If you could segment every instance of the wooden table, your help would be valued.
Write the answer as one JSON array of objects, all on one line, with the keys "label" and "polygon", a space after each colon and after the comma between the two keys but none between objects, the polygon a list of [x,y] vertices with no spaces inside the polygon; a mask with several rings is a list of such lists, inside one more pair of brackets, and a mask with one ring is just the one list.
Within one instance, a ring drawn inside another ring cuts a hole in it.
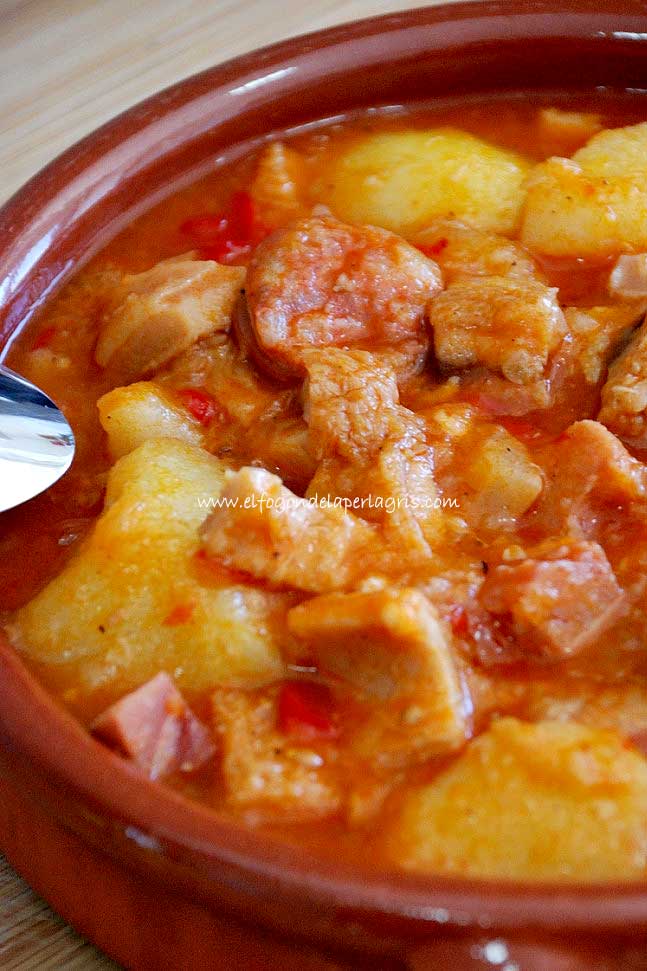
[{"label": "wooden table", "polygon": [[[365,16],[401,10],[416,4],[414,0],[144,0],[0,0],[0,202],[60,151],[120,111],[177,80],[230,57],[289,36]],[[7,969],[113,969],[117,966],[81,939],[36,896],[0,856],[0,967]]]}]

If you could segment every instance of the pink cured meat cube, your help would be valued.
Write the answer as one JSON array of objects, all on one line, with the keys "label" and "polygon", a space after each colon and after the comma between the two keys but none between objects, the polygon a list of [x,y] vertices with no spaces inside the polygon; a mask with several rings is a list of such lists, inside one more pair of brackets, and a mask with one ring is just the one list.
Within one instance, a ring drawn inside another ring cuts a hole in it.
[{"label": "pink cured meat cube", "polygon": [[153,780],[178,771],[190,772],[200,767],[214,754],[214,746],[207,729],[188,707],[182,695],[168,674],[161,672],[155,677],[111,706],[94,721],[93,731],[105,741],[117,747]]}]

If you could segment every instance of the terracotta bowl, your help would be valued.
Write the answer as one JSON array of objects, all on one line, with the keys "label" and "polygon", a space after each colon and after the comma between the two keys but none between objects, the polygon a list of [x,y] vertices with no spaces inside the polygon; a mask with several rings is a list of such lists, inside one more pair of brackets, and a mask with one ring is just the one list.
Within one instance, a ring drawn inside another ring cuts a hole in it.
[{"label": "terracotta bowl", "polygon": [[[512,969],[550,971],[645,968],[647,961],[647,884],[568,888],[388,874],[313,859],[307,853],[245,830],[147,781],[95,741],[50,700],[4,641],[0,646],[0,846],[18,871],[75,927],[128,968],[339,969]],[[644,87],[647,74],[647,14],[640,0],[586,0],[513,0],[437,7],[373,19],[292,40],[221,65],[177,85],[125,113],[65,153],[28,183],[0,212],[0,348],[72,272],[137,213],[220,158],[242,150],[267,133],[370,104],[395,104],[428,97],[501,90]]]}]

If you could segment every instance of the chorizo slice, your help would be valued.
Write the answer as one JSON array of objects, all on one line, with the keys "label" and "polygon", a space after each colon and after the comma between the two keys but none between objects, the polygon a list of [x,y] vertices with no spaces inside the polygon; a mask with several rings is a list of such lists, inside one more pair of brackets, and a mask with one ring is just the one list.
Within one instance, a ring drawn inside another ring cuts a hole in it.
[{"label": "chorizo slice", "polygon": [[426,327],[426,306],[441,287],[441,273],[436,263],[394,234],[378,228],[347,225],[329,216],[315,216],[291,223],[263,241],[253,254],[248,273],[245,306],[241,307],[238,324],[241,340],[260,367],[281,380],[295,380],[304,375],[303,352],[309,348],[333,346],[379,348],[391,348],[414,340],[425,348],[428,342]]}]

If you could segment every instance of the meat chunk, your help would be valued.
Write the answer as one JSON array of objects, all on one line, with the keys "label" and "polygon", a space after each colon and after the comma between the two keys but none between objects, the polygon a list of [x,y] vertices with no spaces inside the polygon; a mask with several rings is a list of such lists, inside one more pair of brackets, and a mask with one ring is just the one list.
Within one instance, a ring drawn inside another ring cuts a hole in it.
[{"label": "meat chunk", "polygon": [[629,300],[644,300],[647,296],[647,252],[637,254],[625,254],[618,258],[609,276],[609,292],[612,297]]},{"label": "meat chunk", "polygon": [[604,127],[602,121],[602,116],[596,113],[564,110],[556,107],[546,107],[538,110],[536,127],[538,137],[542,146],[542,155],[548,156],[555,155],[569,155],[579,148]]},{"label": "meat chunk", "polygon": [[406,788],[401,805],[378,836],[377,851],[382,850],[392,863],[424,873],[525,880],[581,881],[643,879],[647,865],[647,763],[641,755],[628,749],[617,734],[585,726],[547,721],[536,724],[525,724],[512,717],[495,720],[488,731],[470,743],[463,754],[429,784]]},{"label": "meat chunk", "polygon": [[285,734],[277,724],[278,695],[276,688],[246,693],[232,689],[218,689],[213,696],[214,727],[219,736],[222,759],[221,771],[228,802],[233,806],[250,809],[284,821],[301,821],[334,815],[340,809],[341,793],[329,765],[327,746],[315,743],[303,744]]},{"label": "meat chunk", "polygon": [[430,304],[430,319],[433,327],[435,352],[442,365],[463,369],[481,364],[502,374],[515,384],[526,384],[542,376],[550,356],[566,333],[564,317],[557,301],[557,291],[533,280],[518,280],[501,277],[485,277],[481,279],[464,279],[453,283]]},{"label": "meat chunk", "polygon": [[639,447],[647,447],[647,324],[643,323],[627,348],[610,367],[607,380],[602,390],[602,401],[598,419],[618,436]]},{"label": "meat chunk", "polygon": [[565,532],[580,537],[595,535],[603,519],[605,510],[635,504],[642,504],[647,496],[647,479],[644,465],[631,456],[618,439],[603,425],[593,420],[583,420],[572,424],[563,434],[551,451],[546,485],[538,511],[540,520],[553,533],[558,523]]},{"label": "meat chunk", "polygon": [[262,216],[264,224],[272,228],[279,226],[304,214],[304,207],[301,190],[305,175],[305,161],[302,155],[281,141],[277,141],[265,146],[260,153],[254,178],[250,189],[251,195]]},{"label": "meat chunk", "polygon": [[375,453],[386,437],[392,431],[399,397],[396,376],[392,368],[382,363],[379,356],[363,350],[349,351],[335,348],[304,352],[304,362],[308,376],[304,390],[304,416],[308,424],[314,452],[317,457],[336,454],[351,461],[361,460]]},{"label": "meat chunk", "polygon": [[564,312],[567,324],[572,340],[572,359],[566,369],[566,374],[571,380],[575,372],[574,364],[580,369],[587,383],[593,386],[599,382],[606,370],[608,361],[622,348],[641,318],[643,311],[634,304],[625,303],[610,306],[580,307],[567,307]]},{"label": "meat chunk", "polygon": [[491,567],[479,594],[481,604],[497,619],[505,635],[511,637],[524,651],[550,661],[559,661],[576,655],[593,644],[621,615],[626,606],[625,596],[616,579],[603,550],[597,543],[565,541],[561,542],[550,541],[520,561]]},{"label": "meat chunk", "polygon": [[153,780],[177,772],[191,772],[199,768],[212,757],[215,751],[209,732],[188,707],[171,677],[163,671],[152,679],[114,704],[94,721],[92,729],[100,738],[119,749]]},{"label": "meat chunk", "polygon": [[327,592],[350,587],[368,567],[374,554],[383,552],[375,529],[343,509],[308,501],[296,496],[283,486],[279,478],[263,469],[246,467],[229,475],[222,494],[223,504],[213,512],[202,529],[202,538],[208,555],[220,560],[227,566],[236,568],[279,587],[285,586],[312,592]]},{"label": "meat chunk", "polygon": [[382,524],[385,537],[400,546],[400,555],[406,560],[411,554],[430,555],[428,544],[436,537],[442,516],[434,475],[434,452],[426,445],[424,420],[398,403],[398,391],[394,372],[383,361],[382,356],[359,350],[326,349],[306,352],[305,360],[309,376],[305,389],[305,410],[314,449],[321,461],[307,491],[307,497],[332,501],[338,497],[348,501],[362,518]]},{"label": "meat chunk", "polygon": [[150,374],[202,337],[217,330],[228,330],[234,306],[245,278],[245,268],[221,265],[213,261],[200,261],[188,259],[162,261],[144,273],[124,275],[115,295],[112,308],[103,321],[95,353],[97,363],[119,375],[122,384]]},{"label": "meat chunk", "polygon": [[520,244],[505,237],[483,231],[454,219],[437,219],[415,237],[415,243],[421,250],[436,261],[441,268],[444,281],[448,285],[458,279],[491,276],[519,279],[538,278],[538,269],[530,255]]},{"label": "meat chunk", "polygon": [[425,321],[427,303],[440,290],[441,278],[437,265],[397,236],[378,228],[350,226],[328,216],[301,220],[284,227],[259,245],[250,262],[247,284],[247,315],[240,316],[239,327],[242,338],[261,367],[280,378],[297,378],[304,374],[303,353],[307,348],[333,346],[390,346],[414,340],[424,346],[427,341]]},{"label": "meat chunk", "polygon": [[466,733],[464,699],[447,634],[442,628],[435,609],[423,594],[413,589],[379,589],[316,597],[292,609],[288,616],[289,628],[322,673],[343,679],[374,705],[366,724],[354,733],[356,750],[384,765],[409,760],[413,752],[418,759],[450,751],[463,744]]}]

